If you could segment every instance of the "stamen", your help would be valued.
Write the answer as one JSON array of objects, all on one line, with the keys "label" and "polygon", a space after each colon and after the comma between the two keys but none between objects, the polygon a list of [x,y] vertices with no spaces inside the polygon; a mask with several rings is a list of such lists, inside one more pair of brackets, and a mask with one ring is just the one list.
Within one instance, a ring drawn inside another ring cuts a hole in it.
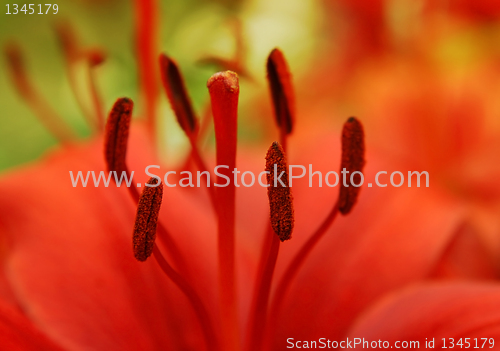
[{"label": "stamen", "polygon": [[[282,242],[291,238],[294,225],[294,220],[293,199],[290,188],[288,185],[288,174],[285,155],[283,150],[279,143],[273,142],[266,155],[266,163],[267,181],[270,185],[268,188],[268,195],[270,207],[270,214],[271,224],[274,231],[278,236]],[[280,178],[284,186],[279,182]]]},{"label": "stamen", "polygon": [[[266,314],[271,281],[278,253],[279,245],[278,237],[282,241],[290,239],[294,224],[292,198],[289,189],[281,186],[277,188],[268,188],[271,216],[271,223],[270,230],[274,231],[278,236],[272,235],[265,235],[262,246],[258,269],[257,277],[262,276],[261,290],[255,294],[257,300],[254,319],[250,323],[250,344],[252,349],[258,349],[264,334],[264,326],[267,321]],[[268,151],[267,157],[274,158],[281,158],[280,154],[284,156],[287,146],[288,135],[292,132],[294,119],[294,96],[289,69],[283,54],[279,49],[274,49],[270,54],[267,61],[268,83],[274,107],[275,118],[280,132],[280,152],[273,151],[274,143]],[[274,163],[278,162],[267,158],[266,170],[270,172],[268,176],[268,184],[274,184]],[[283,159],[284,165],[277,171],[278,175],[285,171],[286,184],[288,187],[288,176],[286,170],[286,163]],[[273,152],[274,156],[269,153]]]},{"label": "stamen", "polygon": [[[365,150],[363,125],[355,118],[351,116],[344,125],[342,133],[342,153],[341,172],[344,168],[349,172],[346,178],[348,187],[345,187],[343,182],[341,182],[339,197],[339,211],[344,215],[348,214],[352,209],[357,199],[360,190],[360,186],[354,186],[351,181],[351,174],[354,172],[362,172],[365,162],[364,156]],[[354,184],[361,184],[361,176],[359,173],[354,175],[353,180]]]},{"label": "stamen", "polygon": [[[293,200],[290,189],[288,186],[288,178],[287,165],[284,151],[279,143],[274,142],[268,150],[266,157],[266,165],[268,187],[268,193],[270,208],[271,227],[266,236],[271,236],[271,241],[270,245],[264,245],[269,250],[262,252],[260,267],[257,278],[253,303],[251,311],[247,344],[249,351],[261,349],[267,322],[267,310],[272,281],[279,251],[280,241],[290,240],[293,231],[294,221]],[[283,179],[284,186],[278,181],[278,177]],[[270,231],[274,231],[275,235]]]},{"label": "stamen", "polygon": [[[326,233],[328,229],[334,221],[339,211],[343,214],[349,213],[356,201],[359,192],[359,188],[353,187],[349,180],[350,186],[344,190],[340,190],[339,198],[326,218],[320,226],[308,240],[296,255],[286,270],[277,287],[271,310],[271,324],[276,323],[281,307],[290,286],[304,262],[313,249],[319,241]],[[364,157],[364,137],[363,128],[360,122],[351,116],[344,125],[342,135],[342,158],[341,169],[345,168],[350,172],[358,171],[361,172],[365,162]],[[356,184],[360,184],[360,179],[356,179],[356,174],[353,180]],[[343,200],[343,208],[344,212],[339,208]],[[354,191],[348,189],[355,189]],[[350,179],[350,173],[348,178]]]},{"label": "stamen", "polygon": [[197,120],[188,95],[186,90],[185,85],[177,65],[174,61],[164,54],[161,54],[159,60],[162,79],[164,87],[167,93],[170,104],[177,118],[179,124],[186,134],[191,135],[197,128]]},{"label": "stamen", "polygon": [[162,182],[158,183],[158,179],[153,177],[149,179],[145,188],[139,200],[133,235],[133,249],[135,258],[140,261],[144,261],[152,254],[155,244],[157,224],[163,193],[163,187]]},{"label": "stamen", "polygon": [[[105,136],[105,158],[107,167],[109,172],[115,171],[119,177],[122,173],[126,171],[128,179],[130,176],[126,162],[126,155],[129,131],[133,107],[133,101],[127,98],[120,98],[115,103],[111,111],[106,125]],[[162,224],[158,221],[158,234],[159,238],[165,245],[174,263],[186,274],[188,273],[188,267],[185,260],[172,236]],[[135,204],[139,206],[141,196],[136,186],[131,186],[127,188]]]},{"label": "stamen", "polygon": [[109,172],[115,171],[120,176],[123,171],[127,172],[126,158],[129,130],[133,107],[133,103],[131,99],[127,98],[120,98],[115,103],[109,115],[105,130],[105,158],[107,166]]},{"label": "stamen", "polygon": [[[239,349],[237,309],[235,287],[235,265],[234,261],[235,241],[235,184],[231,182],[228,186],[217,188],[218,216],[218,240],[221,304],[222,320],[226,344],[225,349]],[[218,165],[224,165],[229,167],[220,169],[220,173],[226,176],[230,176],[232,171],[236,166],[237,115],[239,88],[238,77],[236,73],[229,71],[215,73],[209,80],[207,84],[210,93],[214,123],[216,142],[216,161]],[[219,177],[218,184],[225,184],[225,178]]]},{"label": "stamen", "polygon": [[34,87],[28,76],[25,68],[21,50],[16,44],[10,43],[5,48],[5,52],[12,77],[13,82],[19,94],[26,102],[37,116],[39,120],[48,130],[48,131],[62,143],[68,143],[72,140],[76,139],[75,133],[41,96]]},{"label": "stamen", "polygon": [[[197,133],[198,129],[197,120],[193,109],[181,74],[175,62],[166,55],[161,54],[159,60],[163,84],[166,91],[171,106],[181,127],[188,137],[192,148],[191,156],[194,160],[197,166],[201,172],[209,172],[211,180],[213,178],[212,174],[208,169],[202,157],[197,145]],[[216,212],[216,204],[215,193],[212,187],[207,188],[214,209]]]},{"label": "stamen", "polygon": [[286,136],[292,132],[295,118],[295,100],[293,88],[291,80],[291,74],[284,56],[282,52],[276,48],[270,54],[267,61],[267,76],[272,99],[274,108],[276,121],[281,133],[281,143],[285,146],[284,141],[285,143]]}]

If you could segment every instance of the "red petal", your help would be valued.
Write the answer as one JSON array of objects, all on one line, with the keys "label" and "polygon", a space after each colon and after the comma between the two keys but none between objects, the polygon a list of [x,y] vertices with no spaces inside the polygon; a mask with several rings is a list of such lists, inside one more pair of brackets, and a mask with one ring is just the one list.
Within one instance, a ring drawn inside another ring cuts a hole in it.
[{"label": "red petal", "polygon": [[498,307],[500,300],[500,287],[493,284],[475,284],[458,283],[454,284],[433,284],[414,287],[386,299],[373,309],[362,317],[349,333],[350,337],[363,337],[369,339],[379,339],[391,341],[400,340],[416,340],[425,341],[425,338],[436,337],[436,349],[441,347],[441,338],[455,338],[455,342],[460,338],[494,338],[497,342],[500,335],[500,311]]},{"label": "red petal", "polygon": [[[124,187],[72,187],[68,171],[105,170],[101,140],[94,144],[75,147],[48,157],[42,164],[27,168],[3,178],[0,182],[0,210],[2,214],[1,229],[8,239],[8,245],[5,267],[13,291],[29,317],[40,329],[67,349],[116,349],[129,350],[163,348],[199,348],[203,340],[193,312],[183,296],[162,274],[153,260],[140,264],[132,256],[132,235],[135,207]],[[168,198],[184,216],[191,215],[199,219],[185,224],[185,230],[170,226],[177,237],[185,237],[181,247],[187,242],[196,241],[208,226],[200,209],[192,205],[192,201],[177,201],[180,191],[169,191]],[[131,131],[129,161],[151,162]],[[208,274],[198,285],[211,286]],[[210,268],[210,262],[202,254],[192,260],[203,259]],[[209,301],[213,294],[208,287],[205,292]],[[137,180],[144,176],[142,167]]]},{"label": "red petal", "polygon": [[0,342],[2,349],[11,351],[38,350],[48,351],[51,350],[63,350],[51,341],[32,325],[30,321],[18,311],[7,306],[3,303],[0,303]]},{"label": "red petal", "polygon": [[494,280],[499,276],[493,260],[478,236],[476,231],[468,223],[459,226],[454,237],[450,242],[431,275],[431,277],[439,279],[447,278],[472,279],[489,279]]}]

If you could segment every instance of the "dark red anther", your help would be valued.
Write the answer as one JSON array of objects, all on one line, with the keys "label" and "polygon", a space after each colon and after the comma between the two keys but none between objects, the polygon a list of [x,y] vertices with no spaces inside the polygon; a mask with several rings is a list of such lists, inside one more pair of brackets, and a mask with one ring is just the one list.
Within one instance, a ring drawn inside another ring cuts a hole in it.
[{"label": "dark red anther", "polygon": [[283,54],[280,50],[276,48],[270,54],[267,61],[267,76],[273,103],[274,107],[275,115],[278,126],[282,129],[285,134],[290,134],[292,131],[295,118],[295,99],[291,79],[291,75],[287,63]]},{"label": "dark red anther", "polygon": [[[344,186],[344,182],[342,180],[339,197],[339,211],[344,215],[348,214],[352,209],[357,200],[360,189],[361,179],[361,174],[355,174],[352,178],[353,182],[351,182],[351,176],[353,172],[362,172],[365,162],[364,156],[365,150],[363,125],[354,117],[350,117],[344,125],[342,133],[342,151],[341,172],[344,168],[349,172],[346,177],[346,182],[348,187]],[[355,187],[353,184],[359,185]]]},{"label": "dark red anther", "polygon": [[150,178],[145,188],[139,199],[133,234],[133,250],[135,258],[140,261],[145,261],[152,253],[154,248],[156,235],[157,223],[161,206],[163,193],[163,184],[159,183],[157,178]]},{"label": "dark red anther", "polygon": [[294,223],[293,199],[290,188],[288,185],[288,173],[286,159],[283,149],[278,142],[273,142],[266,155],[266,163],[267,181],[270,186],[268,188],[268,194],[270,209],[270,214],[271,224],[274,231],[278,236],[282,242],[290,239],[293,231]]},{"label": "dark red anther", "polygon": [[181,74],[177,65],[173,60],[164,54],[161,54],[159,59],[161,72],[162,81],[168,97],[171,106],[182,129],[188,134],[193,133],[197,127],[197,120]]},{"label": "dark red anther", "polygon": [[110,113],[106,124],[105,133],[105,159],[107,166],[109,172],[114,171],[121,175],[123,171],[127,171],[126,162],[126,157],[128,138],[133,106],[133,101],[128,98],[120,98],[115,103]]}]

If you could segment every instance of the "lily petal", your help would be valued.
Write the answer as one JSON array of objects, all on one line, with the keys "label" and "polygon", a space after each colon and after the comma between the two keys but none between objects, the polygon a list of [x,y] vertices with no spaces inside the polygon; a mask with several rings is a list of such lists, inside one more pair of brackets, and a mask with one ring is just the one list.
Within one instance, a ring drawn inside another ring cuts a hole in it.
[{"label": "lily petal", "polygon": [[[3,214],[1,232],[8,245],[4,262],[8,280],[19,304],[37,327],[64,347],[70,349],[113,349],[130,350],[164,348],[168,345],[198,347],[203,343],[195,315],[183,296],[173,284],[165,278],[153,260],[141,264],[134,260],[131,249],[131,235],[135,209],[125,189],[88,186],[72,188],[68,171],[105,170],[102,155],[102,141],[74,147],[51,155],[41,163],[3,177],[0,183],[0,210]],[[190,231],[203,233],[204,221],[191,223]],[[136,152],[141,155],[139,148],[135,147]],[[194,207],[194,216],[199,215]],[[175,191],[170,196],[175,199]]]},{"label": "lily petal", "polygon": [[380,339],[389,341],[404,340],[420,341],[422,349],[426,338],[436,337],[436,348],[442,347],[442,338],[453,338],[457,341],[461,338],[494,338],[496,342],[500,334],[500,312],[497,307],[500,302],[500,286],[492,284],[477,284],[455,283],[453,284],[430,284],[417,286],[410,288],[386,298],[370,311],[365,314],[349,332],[349,337],[363,337],[371,340]]},{"label": "lily petal", "polygon": [[48,339],[45,335],[35,328],[29,320],[18,311],[0,302],[0,342],[3,349],[15,351],[30,350],[38,350],[49,351],[62,350],[61,348]]}]

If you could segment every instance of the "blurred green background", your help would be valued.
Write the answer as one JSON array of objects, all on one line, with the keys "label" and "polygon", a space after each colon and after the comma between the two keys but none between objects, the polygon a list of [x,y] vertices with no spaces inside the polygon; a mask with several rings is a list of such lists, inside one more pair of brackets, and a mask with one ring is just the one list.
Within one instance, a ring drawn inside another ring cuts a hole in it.
[{"label": "blurred green background", "polygon": [[[394,105],[401,96],[411,97],[416,93],[415,82],[421,78],[442,88],[443,96],[471,95],[470,89],[478,96],[487,121],[487,129],[500,129],[500,103],[497,97],[500,86],[496,81],[500,75],[500,2],[485,0],[272,0],[158,0],[159,14],[159,50],[166,53],[179,63],[196,110],[200,116],[208,100],[206,82],[210,76],[222,68],[211,65],[201,65],[200,60],[209,56],[230,60],[238,53],[238,38],[243,45],[242,64],[251,78],[240,78],[239,143],[258,141],[265,131],[262,119],[271,116],[265,68],[266,57],[275,46],[283,50],[293,74],[300,116],[308,121],[320,115],[339,121],[350,115],[362,116],[368,127],[386,128],[374,112],[379,104],[381,114],[388,115],[392,113],[389,105]],[[18,43],[24,51],[27,70],[36,87],[51,105],[78,133],[82,139],[90,137],[91,132],[70,88],[63,52],[58,42],[54,27],[60,21],[70,22],[84,48],[100,48],[107,55],[104,63],[95,69],[97,84],[106,113],[117,97],[128,96],[136,102],[135,117],[142,115],[144,108],[139,89],[139,75],[137,63],[135,1],[64,0],[58,3],[58,14],[7,14],[7,5],[16,1],[3,1],[0,16],[0,44],[3,48],[10,40]],[[13,88],[5,58],[0,55],[0,98],[0,171],[35,159],[57,144]],[[186,139],[180,130],[161,89],[158,110],[161,157],[173,162],[182,158],[188,149]],[[422,106],[443,105],[447,101],[427,100],[422,92],[421,101]],[[388,140],[387,134],[373,129],[373,139]],[[235,23],[241,24],[241,37],[237,33]],[[440,118],[456,117],[438,113]]]},{"label": "blurred green background", "polygon": [[[160,49],[177,60],[185,77],[187,86],[196,109],[200,112],[208,97],[206,82],[217,67],[202,65],[197,61],[208,55],[229,59],[234,56],[236,48],[234,19],[241,21],[243,37],[246,49],[245,65],[256,82],[241,79],[241,106],[258,94],[267,93],[265,78],[265,61],[269,52],[277,46],[284,50],[295,74],[300,75],[308,64],[315,49],[322,46],[324,21],[320,2],[295,0],[269,2],[262,0],[247,1],[243,3],[235,1],[166,0],[158,2],[161,10],[159,25]],[[52,106],[84,139],[90,137],[90,130],[70,88],[62,51],[55,33],[54,26],[58,21],[66,20],[71,23],[83,47],[99,47],[106,53],[106,61],[96,69],[97,85],[107,111],[117,97],[128,96],[137,102],[135,115],[140,115],[142,108],[140,99],[136,55],[134,5],[132,1],[65,1],[58,2],[58,14],[26,14],[22,13],[7,15],[7,5],[16,1],[2,2],[2,11],[0,15],[0,44],[3,48],[10,40],[20,44],[23,51],[27,70],[36,87]],[[4,55],[0,59],[0,103],[2,114],[0,121],[0,171],[35,159],[58,143],[41,124],[13,87]],[[168,134],[169,150],[179,148],[186,142],[167,106],[162,90],[161,122],[162,130]],[[245,137],[252,139],[259,129],[249,123],[245,128]],[[244,108],[240,108],[242,121],[248,120]],[[33,1],[36,9],[40,2]]]}]

